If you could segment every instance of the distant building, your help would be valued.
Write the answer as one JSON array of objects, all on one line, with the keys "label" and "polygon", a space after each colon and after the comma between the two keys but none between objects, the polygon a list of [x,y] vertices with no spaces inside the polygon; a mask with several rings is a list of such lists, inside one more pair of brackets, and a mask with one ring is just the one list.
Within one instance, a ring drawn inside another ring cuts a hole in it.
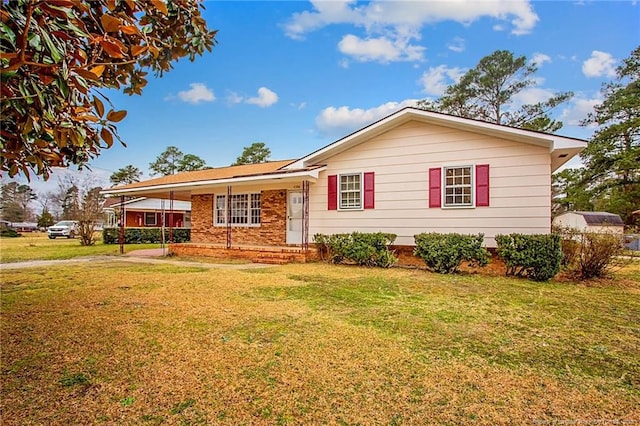
[{"label": "distant building", "polygon": [[582,232],[605,232],[623,235],[624,231],[624,223],[620,216],[616,214],[605,212],[593,212],[575,211],[573,212],[568,212],[558,215],[553,221],[554,226],[575,229]]}]

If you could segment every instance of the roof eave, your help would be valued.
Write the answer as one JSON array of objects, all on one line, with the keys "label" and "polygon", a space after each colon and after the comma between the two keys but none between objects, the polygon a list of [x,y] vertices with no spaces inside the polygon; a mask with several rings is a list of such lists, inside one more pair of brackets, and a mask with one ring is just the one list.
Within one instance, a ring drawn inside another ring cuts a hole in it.
[{"label": "roof eave", "polygon": [[314,181],[318,179],[318,174],[326,168],[324,167],[318,167],[314,169],[280,173],[272,173],[230,178],[178,183],[155,185],[125,189],[118,189],[114,188],[101,191],[101,194],[111,196],[129,196],[133,195],[146,196],[150,194],[171,191],[190,191],[203,188],[230,185],[237,185],[258,184],[262,182],[277,181],[283,182],[297,179],[304,177]]}]

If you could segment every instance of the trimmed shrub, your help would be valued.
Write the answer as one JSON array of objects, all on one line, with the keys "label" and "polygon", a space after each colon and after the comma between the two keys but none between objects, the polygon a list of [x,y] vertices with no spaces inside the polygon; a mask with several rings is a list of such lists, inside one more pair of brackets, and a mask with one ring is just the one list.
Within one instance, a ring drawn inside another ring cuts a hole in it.
[{"label": "trimmed shrub", "polygon": [[556,234],[547,234],[527,235],[514,233],[507,235],[497,235],[495,239],[497,243],[497,253],[499,257],[503,259],[507,267],[506,275],[526,277],[534,281],[546,281],[550,279],[559,272],[563,256],[560,236]]},{"label": "trimmed shrub", "polygon": [[414,236],[416,246],[414,250],[414,255],[423,259],[427,267],[431,270],[438,273],[454,273],[458,271],[460,266],[463,261],[469,262],[470,266],[485,266],[489,263],[490,256],[489,252],[482,246],[484,240],[483,234],[473,235],[467,235],[455,233],[444,234],[436,233],[423,233]]},{"label": "trimmed shrub", "polygon": [[343,263],[354,263],[361,266],[380,267],[387,268],[392,266],[397,262],[397,258],[389,248],[396,238],[396,234],[380,233],[364,233],[354,232],[349,234],[336,234],[330,235],[318,234],[314,235],[313,239],[323,260],[336,264]]},{"label": "trimmed shrub", "polygon": [[[161,243],[161,228],[125,228],[124,239],[124,244]],[[190,229],[186,228],[174,228],[172,231],[173,237],[172,241],[169,241],[169,230],[165,227],[165,242],[181,243],[190,241]],[[104,244],[119,244],[119,228],[105,228],[103,231],[103,240]]]}]

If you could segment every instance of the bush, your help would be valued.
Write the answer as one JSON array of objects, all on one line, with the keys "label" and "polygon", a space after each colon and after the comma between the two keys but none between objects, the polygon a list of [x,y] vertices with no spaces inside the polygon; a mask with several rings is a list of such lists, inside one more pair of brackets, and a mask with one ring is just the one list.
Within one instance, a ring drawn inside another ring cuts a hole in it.
[{"label": "bush", "polygon": [[521,276],[525,276],[530,279],[536,281],[546,281],[550,279],[559,272],[563,256],[560,236],[556,234],[549,234],[527,235],[514,233],[507,235],[497,235],[495,239],[497,243],[497,255],[503,259],[507,267],[506,275]]},{"label": "bush", "polygon": [[[125,228],[124,239],[124,244],[161,243],[161,228]],[[190,242],[190,229],[186,228],[175,228],[172,230],[173,238],[171,242],[175,243]],[[104,244],[119,244],[119,228],[105,228],[103,231],[103,240]],[[169,232],[168,228],[165,228],[165,242],[169,242]]]},{"label": "bush", "polygon": [[483,234],[473,235],[466,235],[454,233],[447,234],[433,233],[423,233],[414,236],[416,247],[413,254],[423,259],[429,269],[439,273],[452,273],[457,272],[462,262],[467,261],[472,266],[485,266],[489,263],[490,256],[487,250],[482,247],[483,241]]},{"label": "bush", "polygon": [[322,259],[336,264],[348,262],[363,266],[374,266],[387,268],[393,266],[397,261],[397,257],[389,250],[389,246],[396,240],[396,234],[380,233],[364,233],[354,232],[349,234],[336,234],[330,235],[318,234],[314,235],[313,239],[316,244]]},{"label": "bush", "polygon": [[3,227],[0,231],[0,237],[7,237],[12,238],[19,237],[22,235],[19,233],[11,228],[7,228]]},{"label": "bush", "polygon": [[571,274],[580,279],[587,279],[607,276],[614,269],[625,266],[628,262],[627,259],[620,257],[624,250],[623,240],[620,235],[608,233],[581,233],[575,230],[569,229],[564,229],[559,231],[562,237],[563,255],[563,265]]}]

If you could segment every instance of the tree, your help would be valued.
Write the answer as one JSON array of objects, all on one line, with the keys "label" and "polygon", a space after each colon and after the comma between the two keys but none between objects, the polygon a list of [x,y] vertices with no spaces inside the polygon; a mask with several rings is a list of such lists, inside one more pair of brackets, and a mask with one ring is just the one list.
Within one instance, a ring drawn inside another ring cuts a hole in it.
[{"label": "tree", "polygon": [[84,188],[81,192],[81,197],[77,219],[78,221],[78,235],[80,239],[80,244],[84,246],[89,246],[94,245],[97,240],[96,226],[104,219],[103,207],[105,199],[101,193],[102,187],[94,187],[89,189]]},{"label": "tree", "polygon": [[0,193],[0,204],[2,208],[2,215],[3,219],[12,222],[21,222],[27,220],[30,215],[29,204],[38,197],[33,190],[27,185],[14,182],[10,182],[2,186]]},{"label": "tree", "polygon": [[182,159],[178,163],[178,171],[180,172],[185,171],[189,171],[202,170],[206,165],[205,161],[199,157],[195,155],[191,154],[185,154]]},{"label": "tree", "polygon": [[54,0],[48,1],[15,0],[2,2],[0,33],[1,66],[0,105],[0,171],[7,171],[11,177],[21,173],[29,178],[30,170],[47,179],[53,166],[84,165],[118,140],[122,143],[115,124],[125,117],[127,111],[117,111],[100,89],[115,89],[131,95],[140,94],[147,83],[146,75],[149,70],[159,77],[172,68],[172,62],[186,56],[191,60],[214,47],[216,32],[208,30],[200,10],[203,6],[199,1],[183,0],[116,1],[112,0]]},{"label": "tree", "polygon": [[267,162],[271,154],[270,149],[262,142],[253,142],[250,146],[244,147],[242,154],[240,155],[232,165],[255,164]]},{"label": "tree", "polygon": [[154,162],[150,163],[149,167],[153,174],[159,174],[165,176],[174,174],[179,172],[188,171],[200,170],[205,168],[205,161],[196,155],[190,154],[184,154],[181,150],[174,146],[168,146],[166,150],[159,155]]},{"label": "tree", "polygon": [[457,83],[447,88],[443,96],[435,100],[423,100],[418,103],[419,107],[464,117],[515,127],[546,132],[554,132],[562,127],[562,123],[551,118],[549,114],[553,109],[573,96],[572,92],[557,93],[545,101],[532,104],[527,104],[517,107],[516,100],[518,94],[535,85],[535,80],[530,77],[538,70],[535,64],[528,63],[525,56],[515,57],[511,51],[498,50],[480,60],[476,67],[466,72]]},{"label": "tree", "polygon": [[583,168],[568,168],[556,173],[552,177],[553,181],[552,186],[552,216],[554,217],[567,211],[593,211],[595,207],[592,201],[590,192],[582,185]]},{"label": "tree", "polygon": [[140,181],[140,177],[142,176],[142,172],[136,167],[132,165],[128,165],[119,169],[110,176],[110,181],[113,186],[124,184],[128,184]]},{"label": "tree", "polygon": [[633,223],[632,211],[637,210],[640,203],[640,47],[637,47],[631,54],[616,70],[615,81],[605,84],[602,89],[604,101],[595,107],[594,113],[590,114],[583,124],[599,126],[585,150],[580,154],[585,166],[581,182],[582,186],[590,191],[593,200],[598,208],[619,214],[628,225]]},{"label": "tree", "polygon": [[37,223],[39,228],[46,228],[55,224],[54,218],[52,214],[45,208],[42,212],[37,218]]}]

